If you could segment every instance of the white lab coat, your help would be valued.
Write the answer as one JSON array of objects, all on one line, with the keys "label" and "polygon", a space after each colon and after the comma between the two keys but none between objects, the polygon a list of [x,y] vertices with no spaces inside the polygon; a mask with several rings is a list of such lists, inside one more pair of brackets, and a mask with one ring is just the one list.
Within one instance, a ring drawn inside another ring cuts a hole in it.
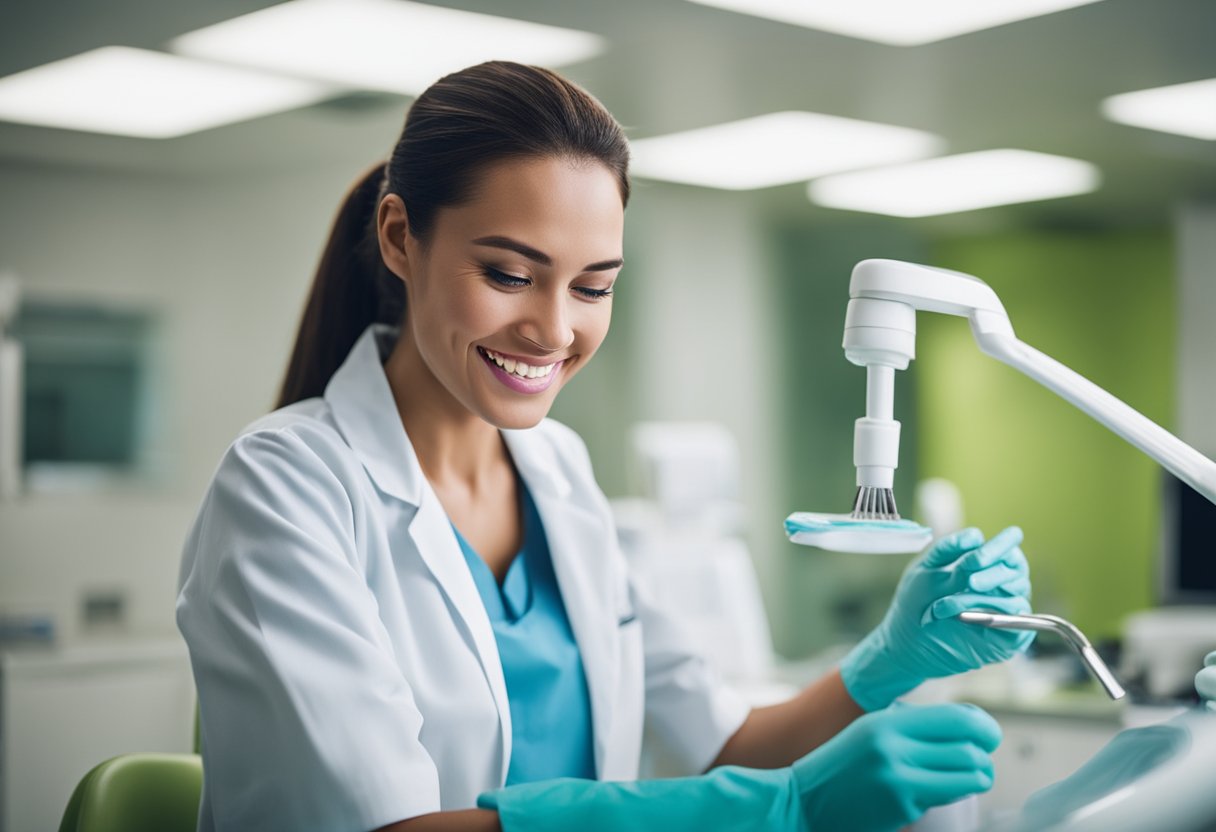
[{"label": "white lab coat", "polygon": [[[400,420],[380,362],[392,343],[393,331],[377,325],[364,333],[322,396],[271,413],[248,427],[226,451],[185,546],[176,619],[189,647],[199,697],[205,777],[199,829],[288,829],[367,830],[417,814],[472,807],[479,793],[503,786],[511,753],[511,720],[504,679],[491,625],[442,506],[424,476]],[[572,430],[548,419],[533,429],[502,433],[543,521],[562,595],[583,660],[590,693],[597,775],[602,780],[636,780],[644,718],[691,774],[705,769],[744,720],[749,710],[688,647],[678,625],[635,589],[617,543],[609,506],[594,480],[585,446]]]}]

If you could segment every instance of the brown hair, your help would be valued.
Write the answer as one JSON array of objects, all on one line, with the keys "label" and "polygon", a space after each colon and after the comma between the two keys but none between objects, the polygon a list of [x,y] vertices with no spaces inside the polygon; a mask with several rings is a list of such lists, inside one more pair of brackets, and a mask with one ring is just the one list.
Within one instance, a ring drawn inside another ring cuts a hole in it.
[{"label": "brown hair", "polygon": [[380,254],[376,224],[378,205],[386,194],[398,194],[406,206],[411,234],[426,245],[439,209],[472,199],[482,171],[493,164],[511,159],[555,157],[599,161],[618,177],[623,205],[629,201],[628,144],[621,127],[600,102],[579,86],[546,69],[494,60],[443,77],[422,93],[409,110],[402,132],[387,162],[370,168],[349,190],[337,215],[314,278],[276,408],[321,394],[361,333],[373,322],[399,324],[405,316],[406,298],[403,282],[386,268]]}]

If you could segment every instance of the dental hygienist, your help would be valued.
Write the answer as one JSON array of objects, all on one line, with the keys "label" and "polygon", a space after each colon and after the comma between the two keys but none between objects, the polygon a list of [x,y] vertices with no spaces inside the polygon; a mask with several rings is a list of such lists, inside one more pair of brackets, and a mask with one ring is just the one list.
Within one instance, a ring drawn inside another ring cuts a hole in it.
[{"label": "dental hygienist", "polygon": [[[279,409],[246,428],[223,456],[185,547],[177,612],[197,682],[205,772],[200,829],[435,830],[888,830],[910,822],[927,809],[989,788],[999,729],[990,716],[971,706],[887,707],[922,681],[1006,659],[1026,646],[1029,635],[966,626],[953,617],[971,605],[1026,613],[1030,579],[1016,528],[986,540],[973,529],[938,542],[906,570],[885,620],[836,669],[786,703],[749,710],[682,641],[678,625],[634,587],[582,441],[570,429],[545,418],[558,392],[592,359],[607,333],[622,254],[628,147],[620,125],[589,93],[547,70],[495,61],[446,76],[415,100],[388,162],[369,171],[350,191],[324,251],[290,361]],[[637,782],[644,720],[682,763],[689,777]]]}]

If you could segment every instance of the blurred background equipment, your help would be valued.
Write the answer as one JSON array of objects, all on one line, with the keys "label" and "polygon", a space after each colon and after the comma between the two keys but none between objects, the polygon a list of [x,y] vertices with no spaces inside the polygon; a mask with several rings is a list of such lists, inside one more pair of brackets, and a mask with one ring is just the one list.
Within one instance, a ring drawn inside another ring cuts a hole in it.
[{"label": "blurred background equipment", "polygon": [[22,381],[23,357],[21,344],[10,336],[10,328],[20,306],[20,283],[14,274],[0,272],[0,500],[12,499],[19,493],[22,467],[22,424],[24,399]]},{"label": "blurred background equipment", "polygon": [[774,655],[769,625],[750,552],[742,539],[738,448],[728,429],[717,423],[642,422],[631,429],[632,465],[640,496],[612,501],[620,541],[638,582],[654,601],[684,625],[690,641],[712,662],[718,671],[756,705],[780,700],[794,689],[773,677]]}]

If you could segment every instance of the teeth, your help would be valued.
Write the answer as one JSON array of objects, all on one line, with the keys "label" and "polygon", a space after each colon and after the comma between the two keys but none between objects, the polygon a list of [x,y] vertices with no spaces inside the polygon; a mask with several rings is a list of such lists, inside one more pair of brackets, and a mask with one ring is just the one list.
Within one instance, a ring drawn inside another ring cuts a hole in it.
[{"label": "teeth", "polygon": [[542,378],[548,376],[556,365],[556,363],[540,366],[534,366],[508,358],[489,350],[484,350],[485,354],[499,366],[507,372],[522,378]]}]

